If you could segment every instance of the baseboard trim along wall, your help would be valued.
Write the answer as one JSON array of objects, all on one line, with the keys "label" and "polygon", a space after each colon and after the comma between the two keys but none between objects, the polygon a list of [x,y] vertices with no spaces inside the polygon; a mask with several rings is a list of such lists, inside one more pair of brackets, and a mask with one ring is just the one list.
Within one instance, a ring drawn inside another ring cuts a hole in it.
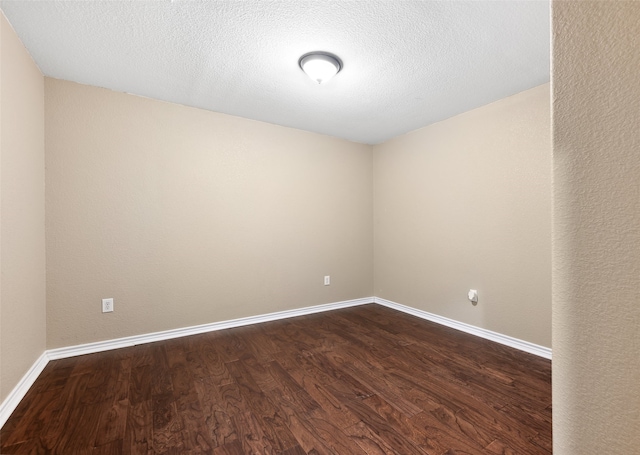
[{"label": "baseboard trim along wall", "polygon": [[375,303],[402,312],[474,335],[545,358],[551,359],[552,353],[551,349],[501,334],[450,319],[400,304],[379,297],[369,297],[265,314],[183,328],[151,333],[73,346],[53,349],[45,351],[36,361],[0,406],[0,427],[1,429],[50,360],[54,360],[127,347],[214,331],[306,315],[367,304]]},{"label": "baseboard trim along wall", "polygon": [[46,350],[36,361],[22,378],[19,382],[0,405],[0,428],[2,428],[10,416],[44,369],[49,361]]},{"label": "baseboard trim along wall", "polygon": [[151,333],[68,347],[54,349],[47,351],[50,360],[58,359],[132,346],[215,331],[300,316],[323,312],[366,304],[374,303],[375,297],[362,298],[344,301],[265,314],[183,328]]},{"label": "baseboard trim along wall", "polygon": [[374,297],[374,303],[399,311],[436,323],[468,333],[483,338],[535,355],[551,360],[552,356],[552,349],[485,329],[481,328],[454,320],[401,304],[381,298]]}]

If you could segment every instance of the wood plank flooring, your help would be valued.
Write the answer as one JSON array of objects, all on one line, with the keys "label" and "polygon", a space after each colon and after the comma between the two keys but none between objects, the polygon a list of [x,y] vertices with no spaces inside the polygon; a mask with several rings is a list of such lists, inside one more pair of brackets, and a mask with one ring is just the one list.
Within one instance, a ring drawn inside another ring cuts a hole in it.
[{"label": "wood plank flooring", "polygon": [[50,362],[0,432],[1,454],[273,454],[520,454],[551,454],[551,365],[549,361],[373,304],[216,332]]}]

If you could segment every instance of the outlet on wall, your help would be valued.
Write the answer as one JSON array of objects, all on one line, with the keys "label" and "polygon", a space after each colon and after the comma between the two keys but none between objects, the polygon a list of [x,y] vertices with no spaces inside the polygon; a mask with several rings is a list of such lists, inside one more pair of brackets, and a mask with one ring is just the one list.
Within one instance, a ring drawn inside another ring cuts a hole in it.
[{"label": "outlet on wall", "polygon": [[324,285],[326,286],[330,285],[330,276],[324,276]]},{"label": "outlet on wall", "polygon": [[102,299],[102,311],[103,313],[112,312],[114,311],[114,299],[112,298],[105,298],[107,299]]}]

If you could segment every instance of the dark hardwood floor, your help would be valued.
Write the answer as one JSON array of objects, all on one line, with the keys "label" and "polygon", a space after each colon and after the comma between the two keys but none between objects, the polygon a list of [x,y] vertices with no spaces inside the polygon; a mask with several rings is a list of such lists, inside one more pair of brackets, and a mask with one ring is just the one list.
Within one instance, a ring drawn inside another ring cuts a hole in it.
[{"label": "dark hardwood floor", "polygon": [[551,365],[549,361],[373,304],[364,306],[233,329],[50,362],[1,431],[1,454],[287,454],[551,454]]}]

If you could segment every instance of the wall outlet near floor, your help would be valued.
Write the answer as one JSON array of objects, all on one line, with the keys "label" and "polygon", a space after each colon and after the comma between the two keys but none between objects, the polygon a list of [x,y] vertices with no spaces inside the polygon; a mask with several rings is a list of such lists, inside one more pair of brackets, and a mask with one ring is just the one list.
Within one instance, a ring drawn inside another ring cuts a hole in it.
[{"label": "wall outlet near floor", "polygon": [[112,298],[105,298],[107,299],[102,299],[102,311],[103,313],[112,312],[114,311],[114,299]]},{"label": "wall outlet near floor", "polygon": [[326,286],[330,285],[330,276],[324,276],[324,285]]},{"label": "wall outlet near floor", "polygon": [[478,303],[478,291],[473,289],[470,289],[468,293],[468,298],[474,306],[475,305]]}]

